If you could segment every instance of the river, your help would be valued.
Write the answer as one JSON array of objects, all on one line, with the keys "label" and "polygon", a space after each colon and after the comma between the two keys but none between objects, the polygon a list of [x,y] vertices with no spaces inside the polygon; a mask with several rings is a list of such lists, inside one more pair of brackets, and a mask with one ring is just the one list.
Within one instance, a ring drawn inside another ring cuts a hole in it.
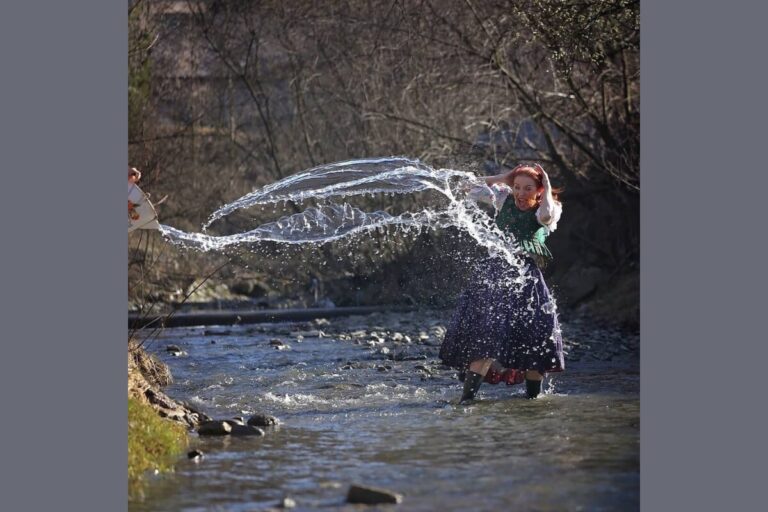
[{"label": "river", "polygon": [[[546,393],[535,400],[524,399],[524,386],[483,385],[474,403],[457,405],[462,388],[455,371],[441,366],[436,353],[450,312],[426,311],[349,317],[307,322],[167,329],[148,347],[169,365],[175,380],[164,392],[220,420],[260,412],[277,416],[281,423],[261,437],[202,438],[192,433],[192,446],[206,453],[199,463],[181,457],[174,473],[147,479],[143,498],[129,502],[129,511],[249,511],[270,509],[287,496],[296,501],[296,510],[361,510],[345,501],[348,485],[356,483],[389,489],[405,496],[398,510],[536,510],[639,511],[639,334],[597,327],[580,318],[562,318],[567,370],[544,381]],[[166,346],[177,345],[184,353],[175,357]]]}]

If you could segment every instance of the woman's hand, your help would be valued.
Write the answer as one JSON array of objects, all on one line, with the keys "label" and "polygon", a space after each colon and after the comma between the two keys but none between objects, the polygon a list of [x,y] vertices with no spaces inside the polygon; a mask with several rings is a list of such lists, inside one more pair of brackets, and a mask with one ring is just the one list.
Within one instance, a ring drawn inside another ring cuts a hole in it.
[{"label": "woman's hand", "polygon": [[540,164],[536,163],[533,167],[541,173],[542,184],[544,188],[545,193],[551,192],[551,184],[548,175]]},{"label": "woman's hand", "polygon": [[129,183],[133,183],[134,184],[138,182],[140,180],[141,176],[141,172],[137,169],[133,167],[129,167],[128,175],[128,179]]},{"label": "woman's hand", "polygon": [[489,186],[496,184],[504,184],[511,187],[512,183],[510,182],[510,178],[513,172],[520,167],[524,167],[522,164],[517,166],[511,170],[496,175],[485,177],[486,184]]}]

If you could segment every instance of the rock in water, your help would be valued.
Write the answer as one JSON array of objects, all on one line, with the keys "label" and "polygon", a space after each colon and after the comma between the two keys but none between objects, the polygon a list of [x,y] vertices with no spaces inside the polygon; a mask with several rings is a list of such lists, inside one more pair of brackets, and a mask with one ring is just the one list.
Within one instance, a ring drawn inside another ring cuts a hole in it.
[{"label": "rock in water", "polygon": [[187,456],[195,462],[199,462],[203,457],[204,453],[200,450],[195,449],[188,452]]},{"label": "rock in water", "polygon": [[166,352],[173,356],[179,357],[178,356],[186,355],[187,354],[178,347],[179,346],[173,345],[168,345],[166,348]]},{"label": "rock in water", "polygon": [[248,419],[247,424],[251,426],[260,427],[274,426],[279,424],[279,420],[275,417],[270,415],[258,413],[253,415]]},{"label": "rock in water", "polygon": [[257,427],[248,425],[241,425],[235,424],[231,426],[231,430],[230,434],[234,436],[264,436],[265,432],[261,429]]},{"label": "rock in water", "polygon": [[224,421],[208,421],[200,424],[197,430],[198,434],[202,436],[208,436],[227,435],[232,432],[232,426],[228,422]]},{"label": "rock in water", "polygon": [[402,502],[402,495],[385,489],[356,485],[351,485],[347,497],[347,503],[358,503],[374,505],[375,504],[398,504]]}]

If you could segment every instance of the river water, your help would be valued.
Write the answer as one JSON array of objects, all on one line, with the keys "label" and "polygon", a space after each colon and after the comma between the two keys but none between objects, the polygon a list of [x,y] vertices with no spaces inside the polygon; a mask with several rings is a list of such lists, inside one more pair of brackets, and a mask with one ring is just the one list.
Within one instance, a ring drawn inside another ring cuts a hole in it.
[{"label": "river water", "polygon": [[[624,511],[639,510],[639,335],[595,327],[579,319],[562,321],[567,371],[545,380],[546,393],[535,400],[525,400],[523,386],[483,385],[475,403],[457,405],[462,388],[455,371],[441,366],[437,354],[449,311],[373,315],[295,323],[167,329],[148,349],[169,364],[175,382],[164,391],[217,419],[268,412],[281,420],[280,426],[267,428],[264,437],[201,438],[192,433],[192,447],[202,450],[206,456],[198,463],[180,457],[174,473],[148,479],[143,498],[129,502],[129,511],[249,511],[270,509],[287,496],[296,501],[296,510],[360,510],[361,506],[344,503],[349,485],[355,483],[390,489],[404,496],[402,504],[367,508],[371,510],[545,510]],[[169,343],[185,351],[176,357],[165,350]]]}]

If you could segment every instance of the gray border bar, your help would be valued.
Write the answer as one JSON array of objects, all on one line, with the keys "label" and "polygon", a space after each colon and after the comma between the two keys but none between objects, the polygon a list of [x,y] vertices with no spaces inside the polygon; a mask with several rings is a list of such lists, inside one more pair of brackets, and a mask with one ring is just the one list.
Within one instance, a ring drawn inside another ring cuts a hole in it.
[{"label": "gray border bar", "polygon": [[127,435],[126,380],[127,239],[125,229],[127,130],[127,3],[95,1],[80,2],[15,2],[4,4],[0,24],[0,60],[3,64],[0,111],[3,181],[2,217],[3,221],[2,308],[3,352],[0,369],[4,423],[1,452],[3,475],[0,492],[4,510],[82,510],[115,511],[127,509]]},{"label": "gray border bar", "polygon": [[644,511],[675,510],[723,511],[764,503],[767,417],[762,366],[768,355],[763,324],[766,291],[764,205],[768,182],[765,171],[766,99],[765,35],[766,5],[755,2],[643,2],[641,7],[642,95],[641,401],[641,504]]}]

